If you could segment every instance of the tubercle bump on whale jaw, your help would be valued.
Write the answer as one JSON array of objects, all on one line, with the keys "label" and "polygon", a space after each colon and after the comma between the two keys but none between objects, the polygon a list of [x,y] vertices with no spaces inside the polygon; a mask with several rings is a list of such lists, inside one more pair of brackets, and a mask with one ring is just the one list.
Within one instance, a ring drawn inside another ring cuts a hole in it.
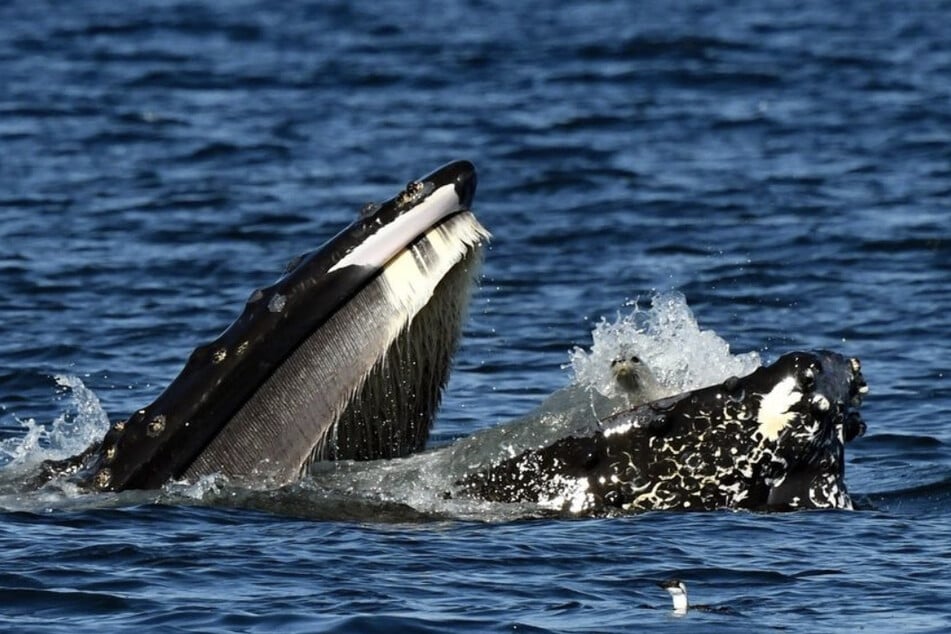
[{"label": "tubercle bump on whale jaw", "polygon": [[697,510],[738,509],[773,511],[813,508],[852,508],[844,479],[844,444],[865,431],[857,408],[868,389],[857,361],[828,351],[792,352],[744,377],[649,403],[609,418],[540,449],[529,450],[468,475],[456,483],[455,495],[501,502],[529,502],[559,513],[596,515],[653,510]]}]

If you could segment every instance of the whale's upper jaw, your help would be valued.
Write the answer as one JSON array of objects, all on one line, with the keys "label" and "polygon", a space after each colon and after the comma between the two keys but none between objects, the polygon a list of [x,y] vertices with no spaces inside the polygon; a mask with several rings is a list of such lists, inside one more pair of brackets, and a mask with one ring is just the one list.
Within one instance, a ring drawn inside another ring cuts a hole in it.
[{"label": "whale's upper jaw", "polygon": [[534,502],[557,511],[588,514],[669,509],[706,510],[721,508],[780,510],[803,508],[852,508],[844,480],[844,443],[865,431],[857,410],[867,388],[857,361],[827,351],[791,353],[749,375],[640,406],[611,417],[542,448],[531,449],[469,475],[457,483],[460,493],[494,501]]},{"label": "whale's upper jaw", "polygon": [[[214,341],[195,350],[179,375],[154,402],[111,428],[87,464],[82,483],[100,490],[159,487],[169,480],[195,474],[195,463],[223,431],[228,430],[241,411],[266,412],[310,406],[314,391],[333,401],[322,405],[332,418],[342,416],[364,385],[395,340],[433,298],[452,316],[432,316],[449,332],[437,339],[442,350],[411,349],[403,355],[437,354],[437,359],[403,358],[400,363],[428,368],[419,385],[406,385],[410,397],[403,407],[422,419],[412,431],[412,439],[403,439],[401,428],[388,427],[389,449],[396,454],[415,450],[425,438],[457,342],[471,275],[452,273],[461,266],[467,271],[478,248],[489,236],[469,212],[476,186],[476,169],[467,161],[456,161],[410,183],[403,191],[381,204],[367,206],[352,224],[318,249],[299,258],[275,284],[253,291],[241,315]],[[297,477],[305,465],[301,464],[330,433],[340,433],[335,419],[262,429],[259,438],[244,437],[253,456],[246,451],[218,452],[210,458],[227,474],[280,483]],[[308,376],[307,394],[285,392],[272,379],[284,369],[286,376]],[[336,362],[352,369],[354,385],[337,385],[348,373],[338,376],[330,369],[315,370],[316,362],[324,367]],[[255,401],[268,384],[268,404]],[[310,356],[298,354],[304,342],[311,342]],[[400,323],[377,324],[383,313]],[[353,323],[337,318],[346,307]],[[292,373],[285,367],[291,358],[297,365]],[[373,400],[360,401],[363,408],[378,404]],[[372,412],[364,412],[362,420],[373,420]],[[455,280],[448,288],[442,278]],[[323,333],[325,338],[315,343],[314,337]]]},{"label": "whale's upper jaw", "polygon": [[448,164],[418,180],[409,182],[404,190],[382,203],[365,206],[358,219],[322,248],[310,256],[319,255],[326,264],[326,272],[333,272],[350,266],[380,268],[418,236],[452,215],[471,207],[477,182],[475,167],[469,161],[457,161]]}]

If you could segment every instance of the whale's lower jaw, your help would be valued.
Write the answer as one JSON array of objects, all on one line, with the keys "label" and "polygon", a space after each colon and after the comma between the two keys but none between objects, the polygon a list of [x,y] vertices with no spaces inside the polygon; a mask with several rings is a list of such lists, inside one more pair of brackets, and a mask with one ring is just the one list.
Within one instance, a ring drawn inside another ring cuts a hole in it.
[{"label": "whale's lower jaw", "polygon": [[865,431],[857,410],[866,387],[856,360],[825,351],[811,353],[791,353],[745,377],[643,405],[539,449],[530,450],[471,474],[456,484],[458,495],[502,502],[530,502],[556,511],[585,514],[655,510],[711,510],[720,508],[770,510],[809,508],[852,508],[844,480],[844,443]]},{"label": "whale's lower jaw", "polygon": [[183,477],[190,481],[209,474],[222,474],[234,481],[260,486],[282,485],[298,478],[314,460],[393,458],[423,449],[460,336],[471,286],[481,261],[480,245],[489,235],[470,212],[462,212],[435,227],[386,265],[382,272],[352,298],[290,356],[190,465]]}]

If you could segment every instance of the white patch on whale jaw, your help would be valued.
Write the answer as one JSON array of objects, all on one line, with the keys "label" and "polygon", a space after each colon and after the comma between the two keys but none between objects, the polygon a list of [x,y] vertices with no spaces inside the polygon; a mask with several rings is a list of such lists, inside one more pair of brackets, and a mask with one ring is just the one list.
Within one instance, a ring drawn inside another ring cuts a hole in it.
[{"label": "white patch on whale jaw", "polygon": [[808,508],[853,510],[853,505],[850,497],[836,474],[830,473],[824,473],[817,477],[811,482],[807,492],[808,498]]},{"label": "white patch on whale jaw", "polygon": [[779,438],[784,429],[796,420],[798,414],[790,409],[802,399],[802,392],[798,390],[798,382],[794,376],[789,376],[774,386],[772,390],[762,397],[757,418],[759,425],[758,430],[764,439],[774,442]]}]

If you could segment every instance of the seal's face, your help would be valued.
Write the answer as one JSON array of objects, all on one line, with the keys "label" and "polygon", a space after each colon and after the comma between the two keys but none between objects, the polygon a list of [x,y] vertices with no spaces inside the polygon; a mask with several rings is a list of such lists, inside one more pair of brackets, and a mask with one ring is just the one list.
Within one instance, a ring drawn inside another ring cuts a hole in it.
[{"label": "seal's face", "polygon": [[640,375],[642,364],[640,358],[635,355],[628,355],[630,356],[616,358],[611,363],[611,371],[620,387],[625,390],[630,392],[634,392],[638,390],[643,382]]},{"label": "seal's face", "polygon": [[533,501],[554,509],[578,513],[605,512],[613,508],[631,511],[666,509],[703,510],[721,508],[784,509],[801,508],[851,508],[844,481],[844,443],[864,430],[856,410],[866,387],[857,362],[826,351],[812,353],[791,353],[747,376],[647,404],[605,420],[598,427],[582,431],[542,449],[529,451],[466,478],[461,483],[468,493],[499,501]]}]

